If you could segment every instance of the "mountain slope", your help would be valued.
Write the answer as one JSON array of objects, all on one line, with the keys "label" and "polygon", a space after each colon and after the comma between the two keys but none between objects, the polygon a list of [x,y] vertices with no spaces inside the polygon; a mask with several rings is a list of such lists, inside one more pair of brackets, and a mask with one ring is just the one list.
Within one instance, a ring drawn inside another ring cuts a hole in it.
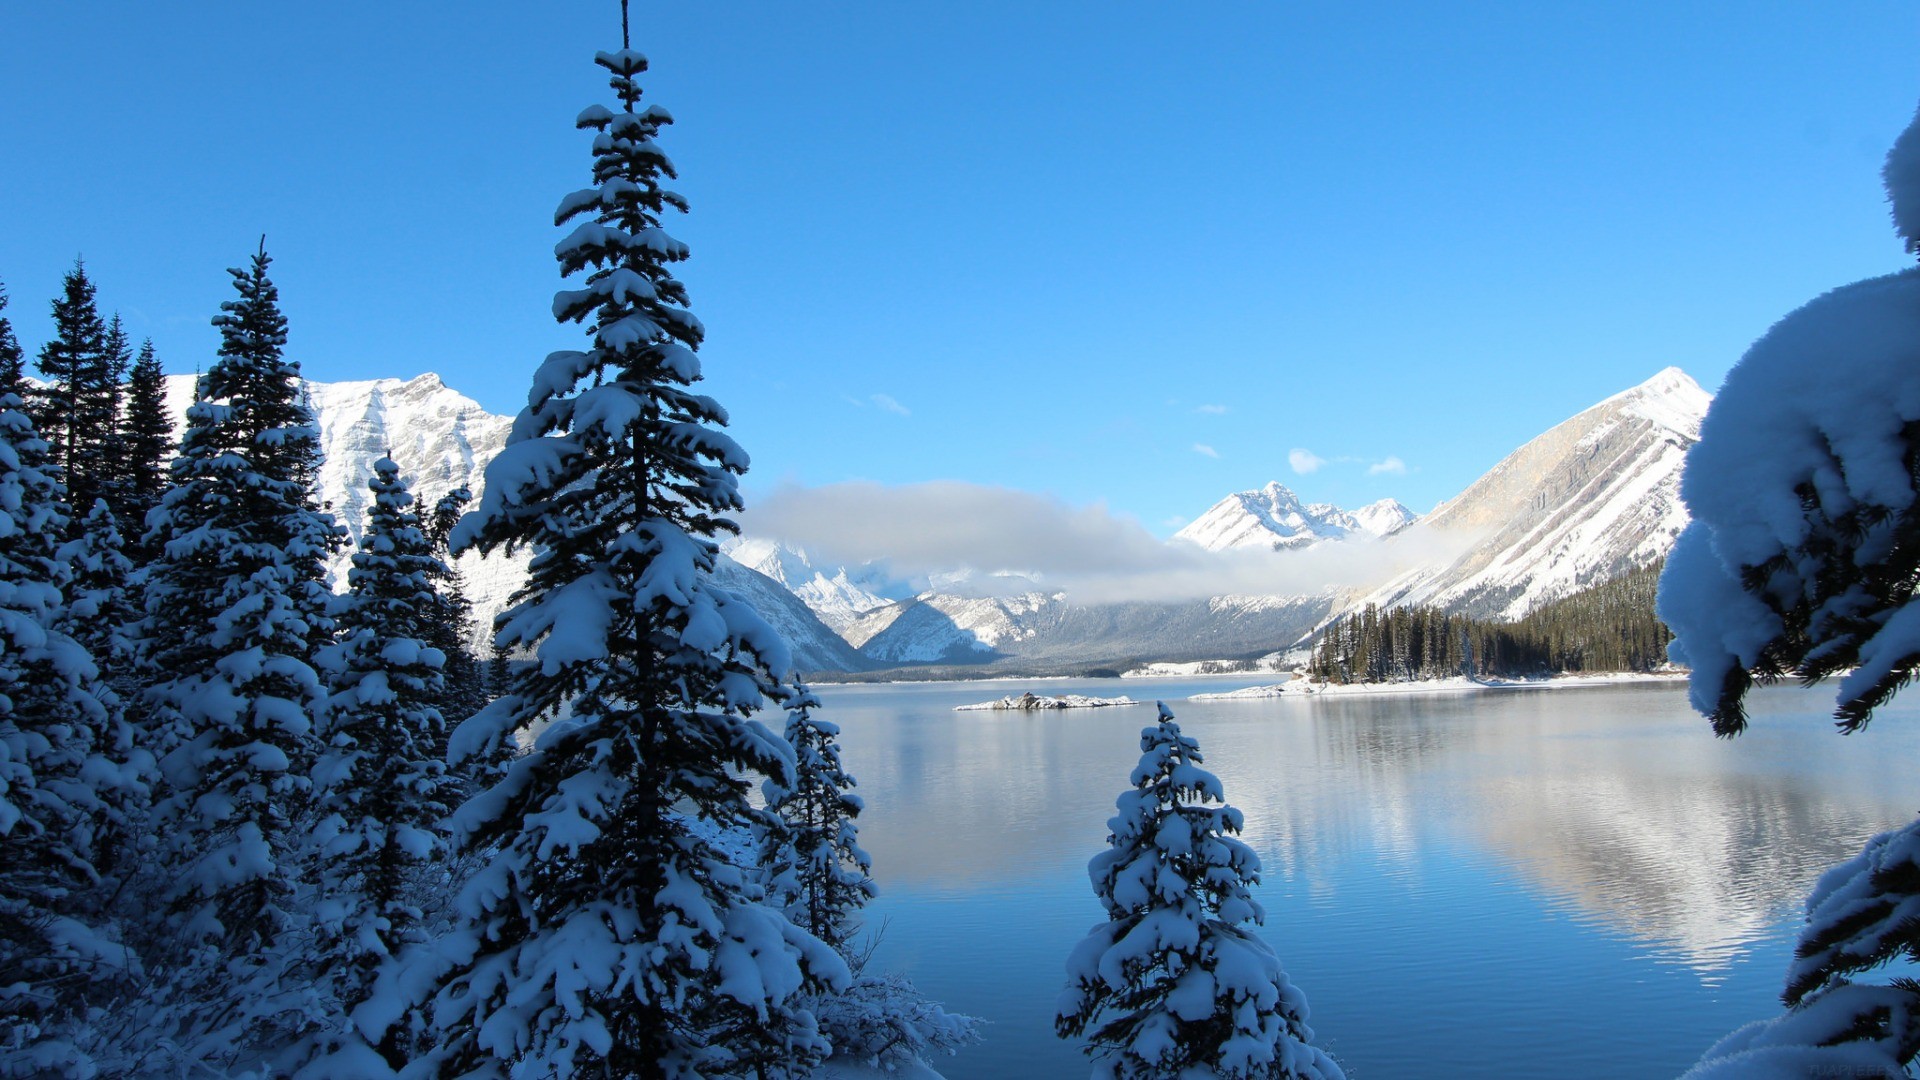
[{"label": "mountain slope", "polygon": [[1696,441],[1710,396],[1679,368],[1667,368],[1641,385],[1609,398],[1558,425],[1513,452],[1461,494],[1437,507],[1419,526],[1437,533],[1476,538],[1465,554],[1445,565],[1416,569],[1343,605],[1347,610],[1368,603],[1436,605],[1483,617],[1516,619],[1539,604],[1614,577],[1664,556],[1688,520],[1677,490],[1686,449]]},{"label": "mountain slope", "polygon": [[[320,432],[323,460],[319,477],[319,496],[356,545],[365,524],[372,462],[382,455],[393,457],[423,510],[455,488],[466,486],[477,499],[483,491],[485,466],[506,444],[512,418],[492,414],[430,373],[412,378],[305,384]],[[779,583],[723,557],[717,575],[723,584],[747,595],[765,618],[784,634],[802,671],[852,671],[871,666]],[[510,605],[513,592],[524,583],[530,555],[523,551],[512,555],[467,553],[454,561],[475,611],[475,647],[486,656],[494,615]],[[168,376],[167,401],[179,433],[193,395],[194,376]],[[343,588],[353,549],[350,545],[328,563],[335,588]]]},{"label": "mountain slope", "polygon": [[1275,651],[1310,631],[1331,609],[1327,597],[1218,597],[1194,601],[1073,604],[1060,594],[1030,593],[998,598],[965,597],[928,593],[869,613],[850,631],[864,656],[878,665],[927,664],[994,666],[1012,671],[1045,672],[1155,660],[1178,661],[1249,658]]},{"label": "mountain slope", "polygon": [[759,537],[739,536],[723,543],[722,550],[736,562],[775,581],[803,601],[824,623],[843,636],[865,614],[912,594],[910,590],[886,579],[872,568],[816,567],[804,549]]}]

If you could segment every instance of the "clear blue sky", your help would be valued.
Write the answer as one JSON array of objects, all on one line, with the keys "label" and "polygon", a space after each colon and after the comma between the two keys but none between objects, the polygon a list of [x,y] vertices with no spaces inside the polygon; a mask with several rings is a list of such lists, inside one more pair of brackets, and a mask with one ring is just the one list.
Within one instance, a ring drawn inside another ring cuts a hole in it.
[{"label": "clear blue sky", "polygon": [[[1882,154],[1920,101],[1920,8],[1910,3],[1781,4],[689,3],[634,2],[635,44],[653,59],[648,95],[680,120],[664,137],[694,211],[674,229],[695,251],[683,273],[708,332],[709,380],[756,463],[749,491],[786,483],[965,481],[1106,504],[1163,534],[1225,493],[1280,478],[1307,497],[1354,505],[1390,494],[1423,511],[1548,425],[1676,363],[1711,388],[1769,323],[1828,287],[1905,266],[1876,179]],[[267,233],[298,359],[321,381],[436,371],[496,412],[519,406],[534,362],[577,339],[551,322],[553,205],[585,178],[589,154],[570,118],[607,94],[591,53],[618,44],[616,3],[12,4],[0,42],[0,273],[22,341],[37,349],[60,275],[83,252],[103,295],[178,373],[208,363],[226,274]],[[1310,476],[1288,468],[1295,447],[1327,460]],[[1369,473],[1391,455],[1407,471]]]}]

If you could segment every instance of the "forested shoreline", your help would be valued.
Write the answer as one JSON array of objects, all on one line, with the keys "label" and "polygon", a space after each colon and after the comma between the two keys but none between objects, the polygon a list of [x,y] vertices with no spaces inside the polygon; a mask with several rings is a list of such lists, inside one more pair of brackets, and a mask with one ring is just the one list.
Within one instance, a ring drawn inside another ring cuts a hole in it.
[{"label": "forested shoreline", "polygon": [[1650,671],[1667,663],[1666,646],[1673,636],[1653,610],[1664,561],[1655,562],[1541,607],[1514,623],[1501,623],[1448,613],[1439,607],[1399,607],[1383,610],[1375,604],[1327,626],[1315,647],[1307,671],[1316,678],[1340,684],[1395,682],[1465,675],[1472,678]]}]

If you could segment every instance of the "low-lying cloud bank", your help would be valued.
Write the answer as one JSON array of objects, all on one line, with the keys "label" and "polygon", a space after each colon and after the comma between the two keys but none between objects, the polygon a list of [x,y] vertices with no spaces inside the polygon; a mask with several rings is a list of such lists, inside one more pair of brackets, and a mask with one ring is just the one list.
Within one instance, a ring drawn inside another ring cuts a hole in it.
[{"label": "low-lying cloud bank", "polygon": [[[901,485],[851,482],[815,487],[785,486],[754,502],[739,521],[747,534],[787,541],[806,550],[815,565],[880,563],[899,578],[922,579],[963,568],[1024,575],[997,583],[1001,590],[1021,591],[1035,584],[1085,603],[1192,600],[1225,595],[1315,595],[1330,590],[1373,587],[1415,567],[1447,564],[1470,546],[1473,537],[1435,533],[1417,525],[1385,540],[1359,539],[1321,543],[1299,551],[1238,550],[1212,553],[1189,543],[1161,541],[1132,517],[1115,514],[1103,504],[1074,506],[1051,496],[949,480]],[[984,575],[973,579],[978,588],[995,588],[995,580]]]}]

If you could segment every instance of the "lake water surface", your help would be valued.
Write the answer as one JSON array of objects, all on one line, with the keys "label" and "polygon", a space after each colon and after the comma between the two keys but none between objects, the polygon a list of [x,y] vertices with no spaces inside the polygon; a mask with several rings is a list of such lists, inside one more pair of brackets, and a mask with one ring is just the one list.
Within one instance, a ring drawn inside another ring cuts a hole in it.
[{"label": "lake water surface", "polygon": [[[986,1042],[935,1063],[950,1080],[1076,1077],[1088,1071],[1075,1046],[1054,1038],[1050,1022],[1067,952],[1103,914],[1084,874],[1138,753],[1138,731],[1153,720],[1152,699],[1166,700],[1246,818],[1245,838],[1264,860],[1265,935],[1310,1003],[1316,1035],[1356,1079],[1467,1077],[1653,1077],[1678,1075],[1722,1033],[1773,1013],[1804,897],[1817,873],[1920,810],[1920,717],[1913,706],[1888,709],[1863,734],[1835,735],[1820,692],[1781,687],[1756,694],[1748,735],[1717,741],[1676,684],[1469,694],[1204,702],[1184,698],[1264,681],[1245,677],[820,687],[824,717],[842,725],[843,756],[868,804],[860,829],[882,891],[867,922],[886,927],[877,963],[907,972],[930,997],[989,1021]],[[1027,690],[1147,699],[1146,706],[1041,712],[953,712],[954,706]]]}]

